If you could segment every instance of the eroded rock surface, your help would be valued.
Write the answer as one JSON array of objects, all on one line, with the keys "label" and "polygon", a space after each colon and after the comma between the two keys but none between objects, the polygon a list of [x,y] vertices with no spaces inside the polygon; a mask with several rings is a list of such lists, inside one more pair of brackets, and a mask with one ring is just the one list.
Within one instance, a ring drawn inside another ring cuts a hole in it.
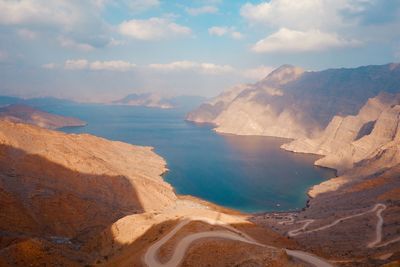
[{"label": "eroded rock surface", "polygon": [[343,116],[356,114],[365,102],[370,98],[375,96],[382,91],[391,93],[397,92],[397,88],[400,84],[400,67],[397,63],[379,66],[369,66],[350,69],[332,69],[316,72],[305,71],[300,68],[288,65],[284,65],[271,73],[264,79],[254,84],[235,87],[212,100],[202,105],[197,109],[187,115],[187,119],[196,122],[206,122],[215,124],[217,132],[245,135],[259,135],[292,138],[316,137],[336,115]]}]

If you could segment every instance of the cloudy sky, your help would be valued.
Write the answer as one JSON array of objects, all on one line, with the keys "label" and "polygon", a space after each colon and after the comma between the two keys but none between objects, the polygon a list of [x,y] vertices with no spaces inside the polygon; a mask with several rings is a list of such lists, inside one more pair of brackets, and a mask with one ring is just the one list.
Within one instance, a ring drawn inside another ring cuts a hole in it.
[{"label": "cloudy sky", "polygon": [[264,76],[274,68],[286,63],[301,66],[309,70],[400,62],[400,0],[272,0],[268,1],[214,0],[173,1],[153,0],[0,0],[0,94],[28,97],[43,96],[53,96],[84,101],[104,101],[118,98],[128,93],[153,91],[169,95],[179,94],[213,96],[235,83],[256,81]]}]

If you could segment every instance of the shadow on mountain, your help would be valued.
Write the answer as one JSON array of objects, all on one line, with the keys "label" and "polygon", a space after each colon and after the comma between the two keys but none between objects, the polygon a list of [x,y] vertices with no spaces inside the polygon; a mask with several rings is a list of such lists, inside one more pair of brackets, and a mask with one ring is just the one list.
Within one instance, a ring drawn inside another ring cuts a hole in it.
[{"label": "shadow on mountain", "polygon": [[37,155],[29,154],[22,150],[3,144],[0,148],[0,266],[49,266],[50,262],[52,266],[82,266],[88,262],[89,256],[79,250],[88,240],[102,232],[117,220],[130,214],[143,213],[143,208],[134,187],[127,177],[121,176],[94,175],[75,171]]}]

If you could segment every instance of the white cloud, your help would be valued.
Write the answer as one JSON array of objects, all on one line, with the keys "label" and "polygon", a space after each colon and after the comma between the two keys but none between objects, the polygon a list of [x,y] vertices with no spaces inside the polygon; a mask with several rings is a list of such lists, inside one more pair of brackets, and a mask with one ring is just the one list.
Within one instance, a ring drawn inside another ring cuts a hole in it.
[{"label": "white cloud", "polygon": [[243,72],[243,76],[246,78],[257,81],[263,79],[261,78],[265,78],[270,72],[272,72],[275,68],[268,66],[262,65],[257,67],[248,69]]},{"label": "white cloud", "polygon": [[100,10],[102,10],[108,6],[116,6],[120,8],[127,9],[131,12],[134,13],[139,13],[147,10],[153,8],[157,7],[161,4],[159,0],[118,0],[120,1],[112,0],[91,0],[94,6]]},{"label": "white cloud", "polygon": [[125,61],[117,60],[115,61],[96,61],[91,63],[90,65],[90,69],[93,70],[100,70],[119,71],[126,71],[130,70],[136,66],[136,65]]},{"label": "white cloud", "polygon": [[231,31],[231,36],[233,39],[237,39],[238,40],[243,38],[243,34],[242,33],[237,31],[233,31],[232,33]]},{"label": "white cloud", "polygon": [[58,41],[61,46],[62,47],[66,48],[70,48],[82,51],[90,51],[94,50],[94,47],[92,45],[85,43],[79,43],[73,40],[63,36],[61,36],[57,38]]},{"label": "white cloud", "polygon": [[191,8],[186,8],[185,11],[190,15],[195,16],[203,14],[213,14],[218,12],[218,8],[214,6],[201,6],[203,7]]},{"label": "white cloud", "polygon": [[[88,60],[84,59],[78,59],[74,60],[66,60],[64,64],[64,68],[68,70],[82,70],[86,69],[96,71],[116,71],[123,72],[128,71],[134,68],[136,65],[132,63],[120,60],[108,61],[99,61],[89,62]],[[51,63],[43,65],[43,67],[51,68],[58,67],[54,63]]]},{"label": "white cloud", "polygon": [[137,39],[142,40],[157,40],[180,36],[186,36],[191,34],[191,29],[185,26],[180,25],[173,22],[168,19],[162,18],[158,18],[154,17],[146,20],[131,20],[123,22],[119,26],[119,30],[121,34]]},{"label": "white cloud", "polygon": [[221,36],[222,36],[228,33],[228,31],[227,27],[221,27],[216,26],[209,28],[208,31],[210,35]]},{"label": "white cloud", "polygon": [[83,14],[80,6],[75,4],[74,1],[55,1],[35,0],[13,1],[8,1],[2,0],[0,3],[0,24],[18,25],[21,24],[36,24],[55,25],[62,26],[69,29],[72,29],[76,22],[81,20]]},{"label": "white cloud", "polygon": [[66,60],[65,65],[64,63],[64,68],[70,70],[82,70],[88,68],[89,64],[89,62],[87,60],[83,59],[79,59],[75,60]]},{"label": "white cloud", "polygon": [[215,75],[223,74],[233,72],[234,70],[234,68],[229,65],[218,65],[210,63],[202,63],[201,62],[200,67],[203,73]]},{"label": "white cloud", "polygon": [[95,7],[99,8],[97,9],[101,9],[105,8],[106,5],[110,3],[110,0],[91,0],[91,1]]},{"label": "white cloud", "polygon": [[298,31],[285,28],[281,28],[280,30],[257,42],[251,49],[255,52],[261,53],[278,52],[295,52],[318,51],[336,47],[356,46],[360,44],[360,42],[353,40],[346,40],[333,33],[322,32],[318,30]]},{"label": "white cloud", "polygon": [[127,42],[123,40],[119,40],[117,39],[111,38],[111,39],[108,44],[110,46],[119,46],[127,44],[125,43]]},{"label": "white cloud", "polygon": [[243,34],[238,31],[236,31],[234,27],[215,26],[214,26],[210,28],[209,27],[208,31],[210,35],[219,36],[229,35],[231,38],[236,39],[241,39],[243,38]]},{"label": "white cloud", "polygon": [[149,67],[155,69],[159,70],[168,71],[183,70],[192,69],[196,67],[198,63],[197,63],[190,61],[175,61],[177,62],[173,62],[165,64],[150,64]]},{"label": "white cloud", "polygon": [[53,63],[46,63],[48,64],[44,64],[43,63],[42,68],[49,69],[55,69],[59,66],[57,64]]},{"label": "white cloud", "polygon": [[22,38],[28,40],[33,40],[37,38],[38,34],[35,32],[28,29],[22,28],[17,31],[17,34]]},{"label": "white cloud", "polygon": [[165,64],[150,64],[149,67],[156,70],[165,71],[185,71],[189,70],[194,71],[205,74],[217,75],[229,73],[234,71],[234,68],[229,65],[219,65],[211,63],[201,63],[190,61],[175,61],[177,62],[173,62]]},{"label": "white cloud", "polygon": [[99,0],[79,1],[59,0],[55,1],[41,0],[11,0],[0,0],[0,25],[7,25],[10,29],[17,25],[19,29],[17,33],[20,37],[28,40],[40,37],[40,42],[45,42],[51,40],[57,40],[61,46],[86,51],[92,50],[95,47],[105,47],[110,39],[111,28],[103,18],[101,8],[109,3],[113,3],[115,0]]},{"label": "white cloud", "polygon": [[306,30],[314,28],[330,30],[343,24],[340,12],[350,5],[348,0],[337,0],[333,1],[317,0],[303,0],[299,1],[287,0],[271,0],[271,1],[255,4],[247,3],[243,5],[240,11],[241,15],[249,21],[253,23],[261,23],[266,25],[280,28],[283,27],[300,30]]}]

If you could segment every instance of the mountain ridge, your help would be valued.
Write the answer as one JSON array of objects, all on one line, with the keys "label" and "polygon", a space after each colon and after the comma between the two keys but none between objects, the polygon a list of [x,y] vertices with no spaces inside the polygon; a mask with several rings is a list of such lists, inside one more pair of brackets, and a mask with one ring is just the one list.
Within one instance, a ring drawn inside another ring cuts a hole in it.
[{"label": "mountain ridge", "polygon": [[[228,90],[212,100],[205,103],[187,115],[186,119],[195,122],[208,122],[216,125],[215,131],[241,135],[259,135],[289,138],[311,137],[320,133],[335,115],[355,115],[368,98],[374,97],[380,92],[397,93],[400,89],[400,68],[398,64],[392,63],[384,65],[374,65],[342,69],[330,69],[322,71],[304,72],[299,68],[288,65],[282,66],[257,83],[244,86],[234,99],[224,99],[224,96],[238,89]],[[276,77],[282,71],[293,71],[288,80],[284,79],[280,81]]]}]

